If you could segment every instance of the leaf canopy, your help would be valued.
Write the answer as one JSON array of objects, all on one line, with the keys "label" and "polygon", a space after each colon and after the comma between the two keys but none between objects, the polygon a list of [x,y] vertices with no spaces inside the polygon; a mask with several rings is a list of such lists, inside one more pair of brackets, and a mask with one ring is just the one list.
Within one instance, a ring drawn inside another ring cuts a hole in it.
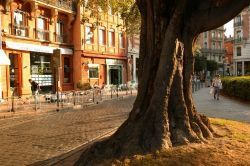
[{"label": "leaf canopy", "polygon": [[[90,16],[94,18],[98,21],[100,18],[101,14],[110,12],[118,14],[119,12],[119,16],[123,19],[125,24],[123,25],[126,30],[127,34],[138,34],[140,30],[140,24],[141,26],[140,19],[140,13],[136,4],[134,0],[81,0],[80,2],[83,7],[90,9],[91,13],[91,15]],[[88,19],[83,12],[83,17],[81,18],[85,19],[81,22],[85,22],[89,20]]]}]

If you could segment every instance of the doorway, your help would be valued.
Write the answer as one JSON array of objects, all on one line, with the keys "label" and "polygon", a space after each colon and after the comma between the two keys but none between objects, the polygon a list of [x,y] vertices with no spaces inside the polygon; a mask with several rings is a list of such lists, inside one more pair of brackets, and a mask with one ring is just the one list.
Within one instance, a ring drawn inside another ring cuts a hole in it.
[{"label": "doorway", "polygon": [[110,84],[117,85],[122,84],[122,77],[121,66],[115,65],[111,66],[110,67],[109,74],[110,80]]},{"label": "doorway", "polygon": [[10,64],[9,68],[10,78],[10,85],[11,91],[13,91],[15,87],[15,95],[19,96],[22,95],[21,90],[21,68],[22,70],[21,63],[21,55],[15,54],[9,54]]}]

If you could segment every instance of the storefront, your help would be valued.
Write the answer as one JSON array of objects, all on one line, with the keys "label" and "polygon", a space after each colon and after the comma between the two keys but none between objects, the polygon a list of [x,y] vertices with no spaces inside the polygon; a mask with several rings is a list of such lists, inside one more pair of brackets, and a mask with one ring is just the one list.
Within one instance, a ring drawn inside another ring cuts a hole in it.
[{"label": "storefront", "polygon": [[42,92],[49,92],[53,90],[54,78],[52,71],[51,62],[51,54],[46,53],[30,52],[30,67],[31,79],[35,81],[39,84],[40,87]]},{"label": "storefront", "polygon": [[[51,62],[53,53],[53,50],[58,48],[31,44],[12,42],[6,41],[6,51],[9,56],[11,63],[9,69],[9,80],[10,90],[15,88],[18,96],[30,93],[30,85],[27,80],[30,78],[35,81],[38,82],[41,89],[44,93],[52,91],[55,85],[54,81],[55,76],[53,73],[53,66],[51,66]],[[62,89],[65,84],[67,86],[72,83],[72,89],[73,87],[73,80],[70,74],[70,70],[72,67],[72,57],[73,53],[72,49],[66,48],[60,48],[62,56],[62,71],[61,75],[62,79]]]},{"label": "storefront", "polygon": [[117,85],[121,84],[125,81],[123,81],[124,73],[123,68],[124,70],[124,65],[122,60],[112,59],[106,59],[107,71],[107,84],[110,85],[108,84]]},{"label": "storefront", "polygon": [[250,75],[250,61],[246,60],[247,61],[238,61],[234,62],[235,71],[235,75],[237,76]]}]

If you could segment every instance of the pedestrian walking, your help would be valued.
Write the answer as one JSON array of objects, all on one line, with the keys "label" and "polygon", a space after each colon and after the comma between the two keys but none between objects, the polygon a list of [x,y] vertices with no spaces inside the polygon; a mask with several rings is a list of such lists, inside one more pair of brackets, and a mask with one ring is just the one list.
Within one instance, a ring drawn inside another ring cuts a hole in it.
[{"label": "pedestrian walking", "polygon": [[220,90],[221,88],[222,90],[222,83],[220,77],[220,76],[218,73],[215,78],[213,80],[212,84],[214,95],[214,99],[215,99],[219,100]]},{"label": "pedestrian walking", "polygon": [[31,87],[32,95],[33,95],[35,100],[35,104],[38,104],[38,100],[39,90],[39,84],[31,79],[29,79],[30,85],[31,83]]}]

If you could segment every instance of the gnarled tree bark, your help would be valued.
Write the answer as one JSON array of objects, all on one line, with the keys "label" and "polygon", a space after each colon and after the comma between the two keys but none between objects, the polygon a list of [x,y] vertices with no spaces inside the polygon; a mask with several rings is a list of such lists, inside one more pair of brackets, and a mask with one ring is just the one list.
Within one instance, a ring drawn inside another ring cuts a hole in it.
[{"label": "gnarled tree bark", "polygon": [[84,152],[76,165],[92,165],[100,160],[110,158],[136,154],[141,154],[158,150],[163,150],[176,145],[181,145],[196,142],[206,142],[206,138],[213,138],[213,131],[207,118],[198,114],[193,103],[191,80],[194,68],[194,57],[192,51],[192,46],[197,36],[202,32],[221,26],[235,16],[245,7],[249,5],[249,1],[245,0],[153,0],[137,0],[137,4],[141,13],[142,19],[140,47],[140,59],[141,65],[139,69],[139,79],[138,94],[132,110],[128,118],[117,131],[116,133],[106,140],[96,143]]}]

